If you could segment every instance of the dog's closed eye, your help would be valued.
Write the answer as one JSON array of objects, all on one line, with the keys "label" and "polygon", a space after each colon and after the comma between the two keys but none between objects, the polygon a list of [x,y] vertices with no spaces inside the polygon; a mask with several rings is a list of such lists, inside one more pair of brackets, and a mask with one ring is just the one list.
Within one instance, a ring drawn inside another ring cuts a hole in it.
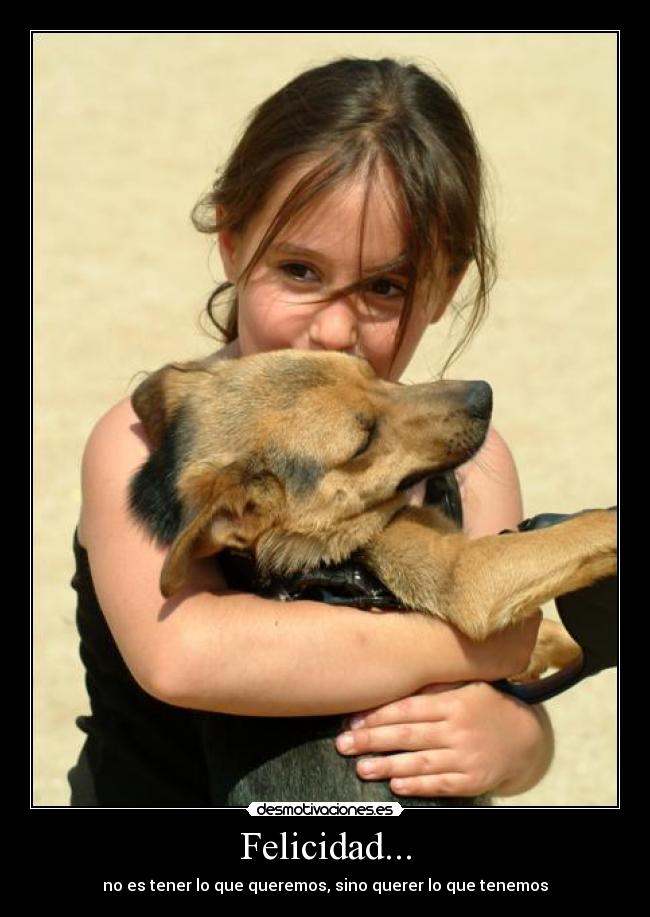
[{"label": "dog's closed eye", "polygon": [[363,419],[362,423],[364,430],[365,436],[360,446],[351,458],[355,458],[366,452],[376,437],[378,427],[378,423],[376,419]]}]

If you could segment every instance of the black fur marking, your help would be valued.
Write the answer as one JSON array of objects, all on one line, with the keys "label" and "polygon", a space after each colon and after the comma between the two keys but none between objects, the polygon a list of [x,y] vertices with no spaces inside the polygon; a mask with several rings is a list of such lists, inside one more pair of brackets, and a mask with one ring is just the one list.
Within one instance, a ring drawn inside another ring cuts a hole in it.
[{"label": "black fur marking", "polygon": [[314,460],[299,456],[281,453],[271,457],[269,463],[272,471],[297,495],[303,495],[314,489],[324,473],[322,464]]},{"label": "black fur marking", "polygon": [[159,448],[153,452],[147,461],[132,478],[129,489],[129,507],[136,517],[145,524],[152,536],[162,543],[171,543],[180,530],[182,521],[182,507],[176,492],[176,482],[182,467],[183,459],[189,454],[188,425],[183,423],[183,409],[180,409],[165,430]]}]

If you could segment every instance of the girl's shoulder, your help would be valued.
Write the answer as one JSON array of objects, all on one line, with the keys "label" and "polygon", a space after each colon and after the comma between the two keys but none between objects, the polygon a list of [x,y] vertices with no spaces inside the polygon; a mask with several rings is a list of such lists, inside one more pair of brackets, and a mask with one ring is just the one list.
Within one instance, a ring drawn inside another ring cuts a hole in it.
[{"label": "girl's shoulder", "polygon": [[464,529],[470,537],[494,534],[507,528],[514,528],[523,518],[523,508],[520,484],[516,466],[512,453],[504,438],[491,424],[484,445],[473,459],[456,470],[463,509]]},{"label": "girl's shoulder", "polygon": [[81,545],[86,547],[85,532],[89,513],[97,503],[97,497],[108,489],[125,490],[132,475],[148,457],[150,451],[141,423],[132,406],[130,396],[121,400],[102,415],[92,428],[84,448],[81,467],[82,489],[82,504],[78,528],[78,537]]},{"label": "girl's shoulder", "polygon": [[101,435],[107,430],[116,433],[121,430],[127,436],[133,433],[132,428],[140,423],[131,402],[131,397],[129,396],[122,399],[105,412],[97,421],[91,431],[88,441],[90,443],[93,437]]}]

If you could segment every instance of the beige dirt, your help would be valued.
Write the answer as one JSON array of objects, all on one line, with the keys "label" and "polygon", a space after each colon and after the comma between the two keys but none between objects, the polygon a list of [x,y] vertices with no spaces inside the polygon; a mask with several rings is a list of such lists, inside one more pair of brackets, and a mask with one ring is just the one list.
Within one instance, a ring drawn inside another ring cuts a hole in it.
[{"label": "beige dirt", "polygon": [[[344,33],[40,34],[34,39],[35,519],[34,665],[34,805],[68,805],[66,774],[82,744],[73,719],[88,710],[74,620],[72,536],[80,503],[79,466],[84,443],[97,417],[130,391],[135,374],[169,361],[206,354],[212,345],[197,320],[207,296],[222,274],[209,238],[197,234],[188,220],[191,207],[231,148],[250,110],[299,71],[342,55],[408,58],[449,78],[467,110],[487,158],[493,188],[501,267],[488,320],[450,376],[489,379],[495,390],[495,423],[516,456],[528,515],[546,511],[568,512],[616,502],[617,470],[617,212],[616,155],[617,51],[615,34]],[[610,669],[547,704],[557,736],[556,758],[548,776],[533,790],[502,804],[538,806],[611,806],[617,804],[617,673]],[[456,332],[446,320],[431,330],[404,379],[418,382],[437,370]]]}]

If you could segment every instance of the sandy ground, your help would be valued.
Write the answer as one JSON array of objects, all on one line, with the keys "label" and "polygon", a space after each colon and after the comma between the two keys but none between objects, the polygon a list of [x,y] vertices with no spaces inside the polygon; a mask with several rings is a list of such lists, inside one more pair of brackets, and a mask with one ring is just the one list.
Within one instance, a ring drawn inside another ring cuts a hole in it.
[{"label": "sandy ground", "polygon": [[[83,444],[98,416],[128,393],[133,375],[171,360],[203,355],[212,347],[197,318],[220,270],[209,241],[191,228],[189,211],[230,149],[251,108],[302,69],[343,55],[404,57],[447,76],[467,108],[491,169],[501,260],[500,278],[493,293],[490,318],[451,376],[489,379],[495,390],[495,421],[517,458],[527,514],[611,505],[616,497],[616,36],[610,34],[266,33],[212,34],[39,34],[34,41],[35,492],[34,737],[34,805],[68,805],[66,774],[82,743],[73,718],[87,709],[74,620],[72,537],[80,503],[79,468]],[[558,736],[555,761],[549,775],[531,792],[505,802],[509,805],[608,806],[617,804],[617,676],[611,669],[547,704]],[[404,378],[424,380],[450,348],[450,326],[434,327]]]}]

